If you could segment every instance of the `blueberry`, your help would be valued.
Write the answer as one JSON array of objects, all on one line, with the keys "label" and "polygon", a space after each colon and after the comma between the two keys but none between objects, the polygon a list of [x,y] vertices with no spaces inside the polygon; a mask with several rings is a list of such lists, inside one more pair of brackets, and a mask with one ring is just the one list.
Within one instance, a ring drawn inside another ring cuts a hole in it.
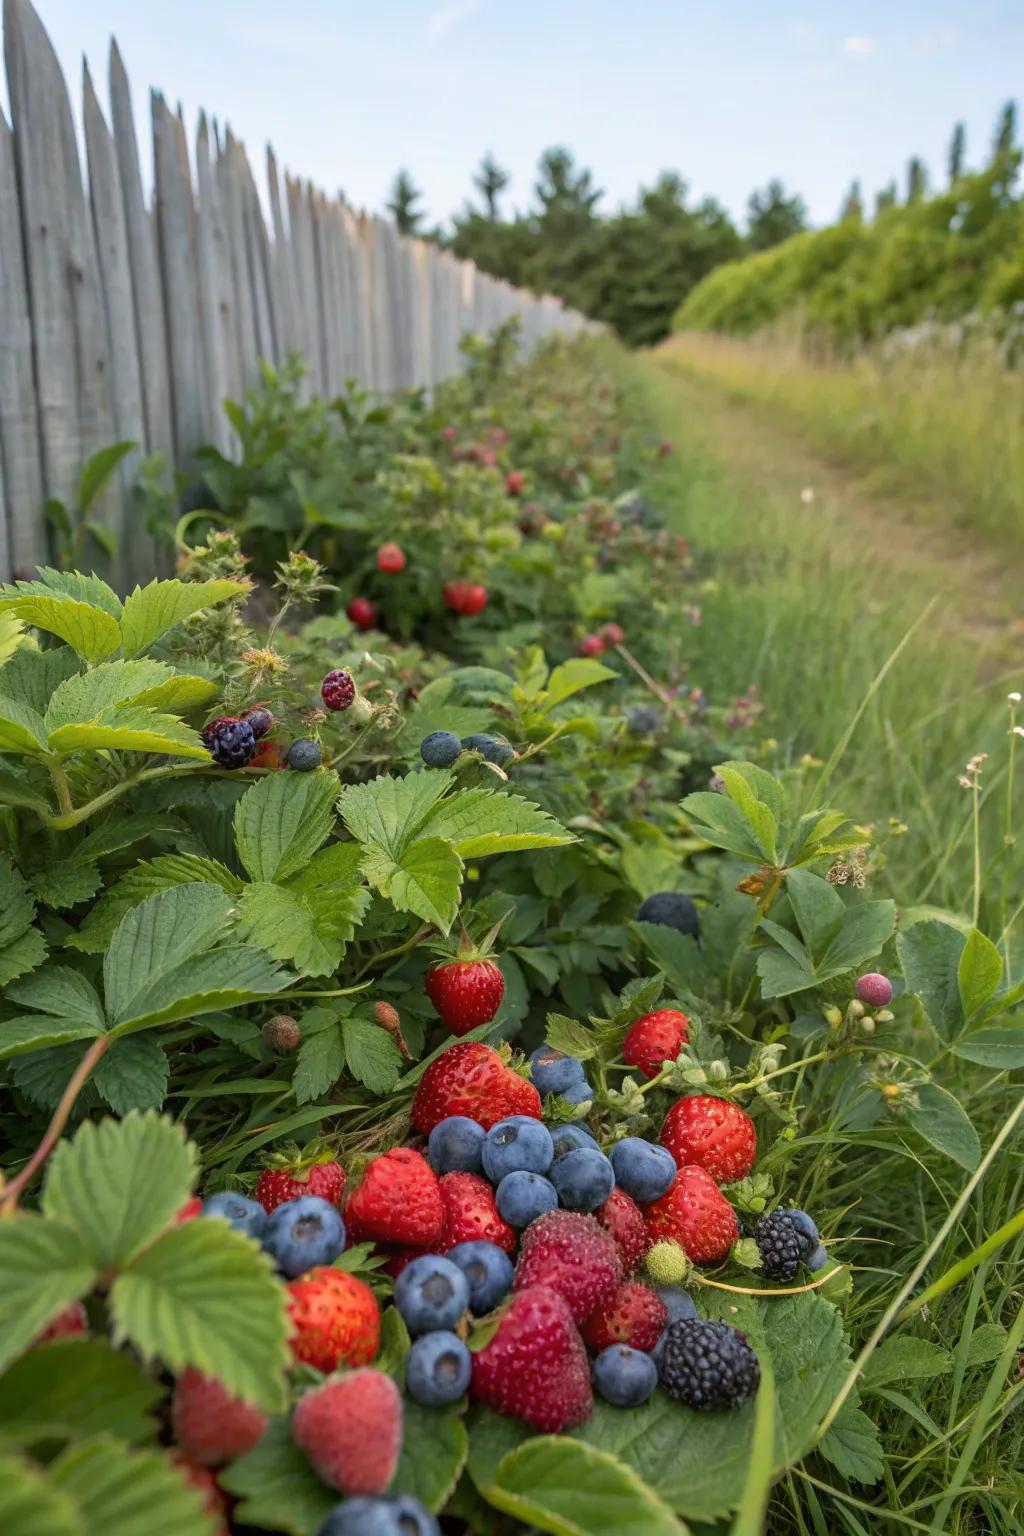
[{"label": "blueberry", "polygon": [[598,1149],[598,1145],[592,1134],[582,1124],[576,1123],[560,1125],[551,1129],[551,1133],[556,1163],[569,1152],[584,1147]]},{"label": "blueberry", "polygon": [[699,936],[699,918],[697,909],[692,899],[684,893],[672,892],[658,892],[646,898],[637,909],[636,920],[670,927],[686,935]]},{"label": "blueberry", "polygon": [[562,1094],[584,1080],[584,1068],[578,1060],[544,1044],[529,1057],[532,1082],[542,1097],[550,1093]]},{"label": "blueberry", "polygon": [[317,1536],[440,1536],[440,1527],[436,1518],[411,1496],[403,1495],[396,1498],[358,1497],[348,1498],[331,1511],[318,1529]]},{"label": "blueberry", "polygon": [[812,1272],[820,1271],[829,1261],[829,1256],[824,1244],[819,1242],[805,1261],[806,1268]]},{"label": "blueberry", "polygon": [[438,730],[429,734],[420,742],[420,755],[426,766],[443,769],[452,766],[462,751],[462,746],[458,737],[451,732]]},{"label": "blueberry", "polygon": [[628,1137],[616,1145],[609,1154],[617,1184],[638,1203],[650,1203],[660,1198],[673,1182],[677,1172],[675,1160],[667,1149],[636,1137]]},{"label": "blueberry", "polygon": [[690,1294],[681,1287],[672,1285],[655,1288],[667,1311],[669,1323],[681,1320],[689,1320],[697,1317],[697,1310]]},{"label": "blueberry", "polygon": [[514,1227],[523,1228],[545,1212],[557,1208],[559,1195],[550,1180],[540,1175],[524,1171],[516,1171],[507,1175],[498,1186],[496,1192],[496,1203],[500,1214],[504,1220]]},{"label": "blueberry", "polygon": [[468,1389],[472,1373],[472,1357],[465,1343],[450,1331],[435,1331],[424,1334],[413,1343],[405,1362],[405,1386],[411,1397],[422,1405],[432,1407],[456,1403]]},{"label": "blueberry", "polygon": [[225,1218],[233,1227],[256,1240],[261,1241],[268,1222],[268,1216],[263,1206],[257,1201],[238,1193],[225,1191],[212,1195],[203,1204],[203,1216]]},{"label": "blueberry", "polygon": [[812,1250],[820,1241],[820,1234],[817,1226],[813,1219],[804,1211],[791,1207],[788,1212],[791,1222],[806,1239],[808,1248]]},{"label": "blueberry", "polygon": [[552,1139],[548,1130],[540,1121],[526,1117],[511,1117],[496,1123],[486,1134],[482,1152],[483,1169],[492,1184],[498,1185],[508,1174],[519,1171],[545,1175],[551,1166],[554,1154]]},{"label": "blueberry", "polygon": [[651,1396],[658,1382],[658,1368],[650,1355],[624,1344],[611,1346],[600,1353],[595,1360],[592,1371],[594,1384],[600,1394],[607,1402],[619,1407],[634,1407],[645,1403]]},{"label": "blueberry", "polygon": [[657,731],[661,725],[661,714],[655,707],[645,705],[641,705],[630,709],[627,715],[627,722],[629,730],[634,734],[641,735],[651,734]]},{"label": "blueberry", "polygon": [[576,1104],[592,1101],[593,1091],[588,1082],[584,1081],[569,1086],[560,1095],[567,1103]]},{"label": "blueberry", "polygon": [[510,1291],[514,1273],[514,1267],[508,1255],[495,1244],[484,1240],[475,1240],[459,1243],[449,1251],[447,1256],[465,1275],[469,1288],[469,1306],[474,1315],[481,1316],[491,1311]]},{"label": "blueberry", "polygon": [[294,770],[304,772],[313,770],[319,767],[322,761],[322,750],[319,742],[306,738],[301,738],[292,742],[284,758],[288,766]]},{"label": "blueberry", "polygon": [[345,1244],[345,1228],[341,1215],[335,1206],[320,1197],[307,1195],[282,1203],[269,1215],[262,1245],[273,1257],[280,1271],[289,1279],[293,1279],[313,1267],[330,1264],[343,1251]]},{"label": "blueberry", "polygon": [[503,766],[512,760],[516,755],[513,747],[508,743],[485,734],[474,734],[462,739],[462,748],[480,753],[486,760],[498,766]]},{"label": "blueberry", "polygon": [[394,1296],[395,1304],[412,1335],[453,1328],[469,1306],[469,1284],[463,1272],[447,1258],[437,1255],[425,1255],[414,1260],[403,1269],[396,1282]]},{"label": "blueberry", "polygon": [[430,1164],[439,1175],[454,1171],[461,1171],[479,1174],[482,1170],[481,1156],[485,1133],[480,1125],[464,1116],[454,1115],[439,1122],[430,1133],[428,1140],[427,1154]]},{"label": "blueberry", "polygon": [[615,1187],[615,1175],[609,1159],[597,1149],[583,1147],[566,1154],[553,1164],[551,1178],[562,1206],[572,1210],[590,1212],[603,1205]]}]

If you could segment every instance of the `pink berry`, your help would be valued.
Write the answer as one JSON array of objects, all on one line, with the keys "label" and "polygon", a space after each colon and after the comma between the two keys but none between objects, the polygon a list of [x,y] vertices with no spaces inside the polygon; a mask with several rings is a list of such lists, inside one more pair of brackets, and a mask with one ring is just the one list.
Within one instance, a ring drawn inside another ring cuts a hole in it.
[{"label": "pink berry", "polygon": [[348,709],[354,701],[356,694],[356,686],[350,672],[342,667],[327,673],[322,681],[321,694],[324,704],[328,709],[336,712]]},{"label": "pink berry", "polygon": [[863,1003],[872,1007],[886,1007],[893,999],[893,987],[891,981],[881,973],[868,973],[858,978],[855,987],[856,997]]}]

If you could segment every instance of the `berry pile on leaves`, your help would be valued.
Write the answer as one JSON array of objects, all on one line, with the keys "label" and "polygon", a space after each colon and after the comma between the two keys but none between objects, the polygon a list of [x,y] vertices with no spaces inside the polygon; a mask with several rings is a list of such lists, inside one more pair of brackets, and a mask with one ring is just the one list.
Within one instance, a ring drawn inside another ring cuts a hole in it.
[{"label": "berry pile on leaves", "polygon": [[[839,1105],[851,1136],[968,1159],[969,1120],[950,1135],[943,1058],[920,1050],[922,1018],[983,1035],[1001,998],[990,953],[930,913],[896,937],[894,904],[865,895],[871,833],[813,797],[813,762],[770,774],[755,712],[729,710],[705,690],[678,597],[700,574],[648,495],[660,442],[625,422],[599,347],[551,348],[525,365],[506,330],[467,346],[467,369],[433,396],[302,402],[294,375],[274,376],[231,416],[243,440],[238,463],[203,449],[194,507],[177,530],[178,572],[120,596],[103,577],[51,566],[0,590],[0,1074],[3,1180],[0,1190],[0,1530],[148,1533],[156,1509],[166,1536],[269,1530],[304,1536],[436,1536],[439,1531],[577,1530],[603,1536],[605,1503],[656,1536],[723,1519],[744,1501],[753,1445],[774,1417],[779,1468],[813,1457],[865,1490],[882,1474],[881,1443],[851,1371],[844,1319],[856,1222],[827,1188]],[[950,1002],[982,952],[991,992],[969,985],[970,1017]]]}]

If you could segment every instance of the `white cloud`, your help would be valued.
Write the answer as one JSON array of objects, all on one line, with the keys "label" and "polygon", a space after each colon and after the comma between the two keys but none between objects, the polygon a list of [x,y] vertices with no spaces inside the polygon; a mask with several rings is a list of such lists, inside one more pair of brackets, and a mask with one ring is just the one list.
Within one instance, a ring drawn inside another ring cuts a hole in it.
[{"label": "white cloud", "polygon": [[446,36],[455,26],[478,10],[481,0],[449,0],[437,8],[427,17],[426,30],[431,39],[439,40]]},{"label": "white cloud", "polygon": [[874,38],[867,36],[850,36],[843,39],[842,46],[844,53],[850,56],[865,57],[870,56],[877,52],[877,43]]}]

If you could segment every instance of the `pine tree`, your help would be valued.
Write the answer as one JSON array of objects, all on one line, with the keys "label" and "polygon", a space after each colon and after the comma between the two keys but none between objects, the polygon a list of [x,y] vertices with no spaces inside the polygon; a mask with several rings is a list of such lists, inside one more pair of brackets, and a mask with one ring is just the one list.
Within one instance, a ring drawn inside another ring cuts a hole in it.
[{"label": "pine tree", "polygon": [[948,162],[949,181],[951,186],[959,180],[964,173],[964,167],[966,144],[965,127],[962,122],[958,122],[955,126],[950,143]]},{"label": "pine tree", "polygon": [[495,223],[499,218],[498,206],[498,198],[509,184],[510,178],[507,172],[499,166],[492,154],[488,151],[481,161],[479,169],[473,179],[475,186],[484,200],[487,220]]},{"label": "pine tree", "polygon": [[886,186],[876,193],[875,202],[875,213],[876,217],[880,214],[896,206],[898,198],[898,191],[896,181],[892,180]]},{"label": "pine tree", "polygon": [[851,219],[860,222],[863,218],[864,208],[860,181],[855,179],[851,184],[844,200],[841,212],[841,220]]},{"label": "pine tree", "polygon": [[386,207],[391,214],[400,233],[406,235],[412,235],[416,233],[424,217],[423,212],[415,206],[421,199],[421,192],[405,169],[401,169],[395,176]]},{"label": "pine tree", "polygon": [[913,156],[908,163],[907,176],[907,202],[912,204],[922,200],[926,191],[927,180],[925,167],[922,160],[918,156]]},{"label": "pine tree", "polygon": [[993,145],[993,159],[1009,152],[1014,148],[1016,139],[1016,104],[1013,100],[1005,102],[998,120]]},{"label": "pine tree", "polygon": [[753,251],[767,250],[807,228],[807,210],[802,198],[795,194],[789,197],[781,180],[773,179],[762,189],[755,190],[750,196],[747,206],[748,240]]}]

